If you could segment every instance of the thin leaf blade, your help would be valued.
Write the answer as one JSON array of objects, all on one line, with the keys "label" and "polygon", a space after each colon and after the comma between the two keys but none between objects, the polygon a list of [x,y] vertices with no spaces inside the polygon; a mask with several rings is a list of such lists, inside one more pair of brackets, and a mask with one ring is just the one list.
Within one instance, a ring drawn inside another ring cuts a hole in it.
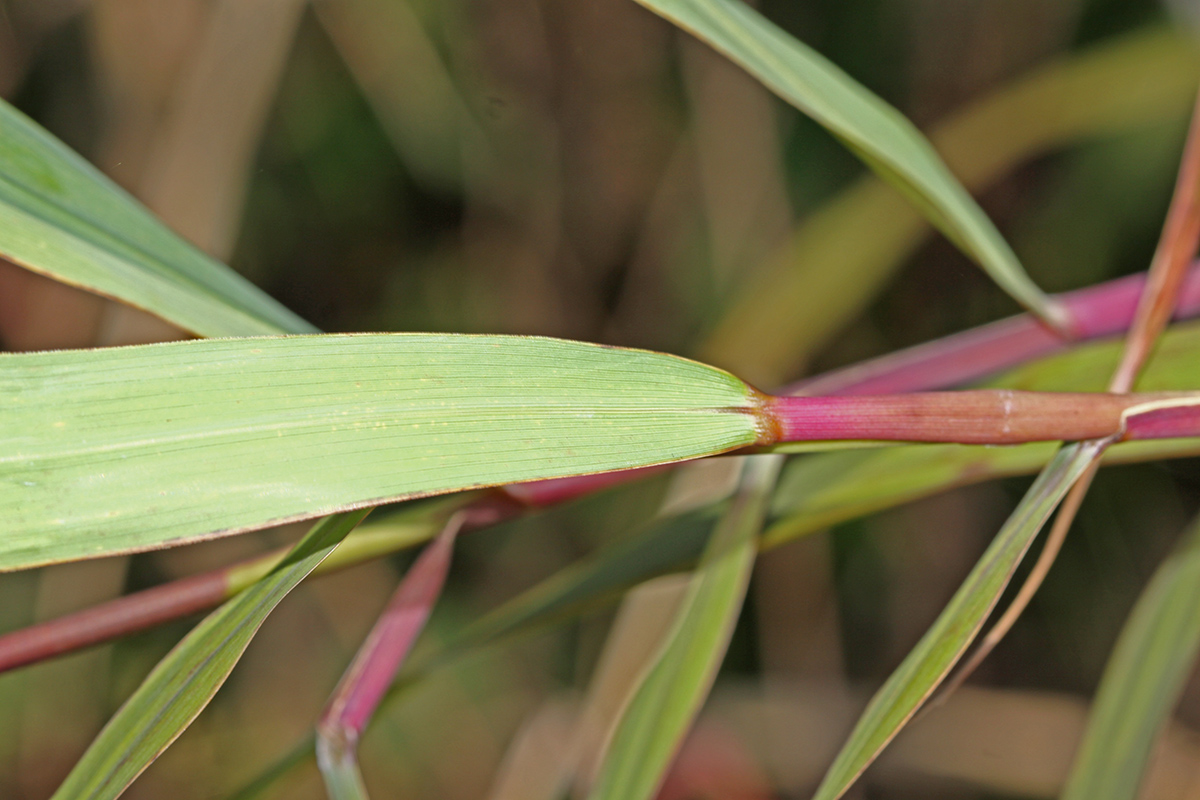
[{"label": "thin leaf blade", "polygon": [[931,628],[872,699],[817,790],[814,800],[834,800],[843,794],[920,707],[959,659],[987,618],[1037,533],[1075,482],[1101,454],[1108,442],[1095,441],[1076,443],[1062,449],[1046,467]]},{"label": "thin leaf blade", "polygon": [[[774,385],[793,375],[846,321],[863,308],[928,235],[927,222],[897,191],[868,175],[843,190],[803,220],[784,244],[752,274],[699,352],[706,362],[736,366],[739,375],[759,385]],[[958,178],[973,192],[981,191],[1034,155],[1100,136],[1126,134],[1153,122],[1183,117],[1194,94],[1200,57],[1195,41],[1177,30],[1148,28],[1108,40],[1069,58],[1055,60],[939,122],[928,134]]]},{"label": "thin leaf blade", "polygon": [[227,267],[180,239],[131,197],[73,151],[8,104],[0,100],[0,255],[51,278],[112,297],[146,310],[200,336],[238,336],[314,332],[314,328]]},{"label": "thin leaf blade", "polygon": [[165,656],[100,733],[53,796],[52,800],[113,800],[187,728],[223,684],[261,624],[281,600],[329,554],[369,510],[360,510],[327,518],[315,526],[268,576],[254,584],[208,616]]},{"label": "thin leaf blade", "polygon": [[1193,522],[1180,547],[1161,565],[1142,594],[1125,625],[1107,665],[1063,794],[1063,800],[1131,800],[1138,796],[1140,785],[1158,736],[1176,704],[1200,652],[1200,522]]},{"label": "thin leaf blade", "polygon": [[836,135],[872,169],[911,198],[927,218],[985,270],[995,282],[1028,309],[1057,326],[1065,322],[1058,306],[1033,283],[999,232],[942,161],[931,145],[905,117],[820,55],[783,31],[740,0],[638,0],[641,4],[683,28],[731,59],[763,84]]},{"label": "thin leaf blade", "polygon": [[757,538],[782,458],[766,457],[748,462],[741,492],[718,525],[688,586],[678,618],[659,658],[636,691],[615,732],[589,800],[650,800],[661,785],[667,770],[715,678],[740,611],[757,551]]}]

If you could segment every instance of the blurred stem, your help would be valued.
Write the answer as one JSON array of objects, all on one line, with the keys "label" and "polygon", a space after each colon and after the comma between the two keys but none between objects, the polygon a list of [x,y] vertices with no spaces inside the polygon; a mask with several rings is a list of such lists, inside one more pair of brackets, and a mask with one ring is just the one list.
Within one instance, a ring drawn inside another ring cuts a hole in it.
[{"label": "blurred stem", "polygon": [[455,539],[466,519],[466,512],[458,512],[451,517],[437,538],[419,557],[404,577],[384,612],[374,626],[340,681],[317,726],[316,755],[331,800],[368,800],[357,760],[357,743],[424,626],[442,590],[450,566]]}]

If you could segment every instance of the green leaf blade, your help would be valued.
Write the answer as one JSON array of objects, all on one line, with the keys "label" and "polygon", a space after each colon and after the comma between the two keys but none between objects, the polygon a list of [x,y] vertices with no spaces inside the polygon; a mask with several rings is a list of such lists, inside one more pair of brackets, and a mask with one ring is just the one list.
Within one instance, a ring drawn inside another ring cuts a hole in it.
[{"label": "green leaf blade", "polygon": [[872,699],[818,789],[813,800],[835,800],[847,790],[921,706],[961,656],[994,607],[1020,561],[1049,516],[1076,481],[1104,449],[1108,442],[1082,442],[1063,448],[1046,467],[931,628]]},{"label": "green leaf blade", "polygon": [[264,620],[282,599],[327,556],[369,511],[363,510],[331,517],[317,524],[270,574],[232,599],[204,619],[154,669],[100,733],[54,795],[52,800],[114,800],[193,722],[226,679]]},{"label": "green leaf blade", "polygon": [[1167,722],[1200,653],[1200,522],[1194,522],[1179,548],[1157,570],[1126,623],[1104,673],[1082,741],[1063,792],[1062,800],[1132,800],[1138,796],[1141,781],[1162,727]]},{"label": "green leaf blade", "polygon": [[642,682],[620,720],[589,800],[651,800],[661,785],[672,760],[712,684],[740,612],[756,555],[758,537],[782,457],[757,457],[746,465],[742,491],[718,524],[690,582],[674,626],[657,661]]},{"label": "green leaf blade", "polygon": [[6,535],[0,539],[0,569],[149,548],[400,499],[483,486],[649,465],[712,454],[751,444],[757,436],[749,388],[727,373],[679,357],[532,337],[381,334],[194,341],[93,351],[0,355],[0,514]]},{"label": "green leaf blade", "polygon": [[178,326],[202,336],[238,336],[312,332],[316,330],[233,271],[180,239],[132,198],[74,152],[9,105],[0,100],[0,255],[57,280],[103,294],[154,313]]},{"label": "green leaf blade", "polygon": [[1034,284],[1005,240],[919,131],[898,111],[868,91],[832,63],[783,31],[740,0],[638,0],[641,4],[699,38],[739,65],[763,84],[836,135],[873,170],[908,196],[927,218],[985,270],[993,280],[1025,307],[1058,327],[1066,321],[1057,305]]}]

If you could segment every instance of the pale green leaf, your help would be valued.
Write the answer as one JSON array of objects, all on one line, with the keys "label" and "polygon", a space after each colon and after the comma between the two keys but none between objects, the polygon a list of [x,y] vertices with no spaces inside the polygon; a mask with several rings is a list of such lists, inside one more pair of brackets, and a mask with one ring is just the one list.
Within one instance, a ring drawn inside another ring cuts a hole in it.
[{"label": "pale green leaf", "polygon": [[131,197],[75,153],[8,104],[0,100],[0,256],[61,281],[103,294],[146,310],[200,336],[242,336],[289,332],[311,332],[315,329],[228,268],[180,239]]},{"label": "pale green leaf", "polygon": [[0,566],[0,570],[155,547],[378,503],[481,486],[642,466],[712,454],[751,444],[757,436],[747,387],[733,376],[702,364],[662,354],[532,337],[375,334],[192,341],[102,350],[0,355]]},{"label": "pale green leaf", "polygon": [[1133,800],[1138,796],[1140,783],[1155,744],[1193,670],[1200,647],[1200,523],[1195,521],[1178,549],[1159,567],[1128,619],[1105,670],[1083,738],[1062,796],[1063,800]]},{"label": "pale green leaf", "polygon": [[964,582],[927,633],[874,696],[817,790],[814,800],[834,800],[842,795],[914,714],[952,668],[982,626],[1038,532],[1076,480],[1103,451],[1106,442],[1082,442],[1063,448],[1045,468]]},{"label": "pale green leaf", "polygon": [[651,800],[661,785],[672,760],[711,687],[737,621],[757,552],[757,540],[782,456],[752,458],[746,465],[741,490],[721,519],[689,583],[677,617],[653,665],[643,679],[617,725],[590,798],[594,800]]},{"label": "pale green leaf", "polygon": [[154,669],[99,734],[54,795],[52,800],[104,800],[116,797],[186,729],[222,685],[263,621],[279,602],[332,551],[369,510],[362,510],[333,516],[317,524],[268,575],[207,616]]},{"label": "pale green leaf", "polygon": [[1007,242],[942,161],[931,145],[903,115],[861,86],[832,63],[761,16],[743,0],[637,0],[721,52],[783,98],[835,134],[885,180],[899,188],[920,207],[924,214],[987,272],[1007,292],[1037,315],[1056,323],[1063,322],[1057,306],[1029,279]]}]

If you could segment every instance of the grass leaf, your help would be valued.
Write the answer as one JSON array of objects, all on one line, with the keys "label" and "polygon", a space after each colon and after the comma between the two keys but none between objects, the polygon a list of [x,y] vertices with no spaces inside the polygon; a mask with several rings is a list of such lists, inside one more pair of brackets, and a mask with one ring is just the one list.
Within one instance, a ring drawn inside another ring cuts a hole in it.
[{"label": "grass leaf", "polygon": [[57,791],[51,800],[105,800],[115,798],[187,728],[224,682],[264,620],[277,604],[335,548],[369,510],[363,510],[333,516],[317,524],[270,574],[211,613],[160,662],[103,729]]},{"label": "grass leaf", "polygon": [[302,333],[316,330],[227,267],[182,240],[121,189],[74,152],[8,104],[0,100],[0,256],[66,283],[94,291],[148,311],[200,336],[250,336],[285,332]]},{"label": "grass leaf", "polygon": [[1067,492],[1103,450],[1107,442],[1082,442],[1063,448],[1039,476],[934,624],[872,699],[818,789],[814,800],[834,800],[844,793],[921,706],[961,656],[987,618],[1034,538]]},{"label": "grass leaf", "polygon": [[757,552],[757,540],[782,457],[753,458],[746,465],[740,492],[719,522],[689,583],[679,614],[659,656],[640,685],[619,721],[591,795],[591,800],[650,800],[658,790],[672,761],[710,689],[738,619]]},{"label": "grass leaf", "polygon": [[928,219],[989,273],[996,283],[1034,313],[1055,324],[1063,324],[1056,306],[1028,277],[1011,248],[920,132],[899,112],[861,86],[832,63],[780,29],[741,0],[637,0],[721,52],[780,96],[835,134],[873,170],[912,199]]},{"label": "grass leaf", "polygon": [[[842,191],[811,213],[761,268],[754,271],[699,353],[706,362],[735,366],[739,375],[759,385],[772,386],[786,379],[855,314],[859,313],[929,234],[927,223],[903,196],[873,176],[866,176]],[[1087,139],[1142,129],[1164,120],[1184,118],[1194,97],[1200,68],[1200,51],[1193,38],[1175,29],[1145,28],[1038,68],[942,120],[930,132],[930,138],[960,180],[972,191],[981,191],[1033,156]]]},{"label": "grass leaf", "polygon": [[1111,656],[1092,707],[1088,724],[1062,796],[1063,800],[1132,800],[1138,796],[1140,783],[1157,738],[1177,702],[1200,652],[1200,520],[1194,523],[1178,549],[1159,567],[1128,619]]},{"label": "grass leaf", "polygon": [[532,337],[381,334],[194,341],[102,350],[0,355],[0,526],[0,570],[150,548],[393,500],[481,486],[649,465],[716,453],[753,443],[756,434],[748,388],[728,373],[674,356]]}]

